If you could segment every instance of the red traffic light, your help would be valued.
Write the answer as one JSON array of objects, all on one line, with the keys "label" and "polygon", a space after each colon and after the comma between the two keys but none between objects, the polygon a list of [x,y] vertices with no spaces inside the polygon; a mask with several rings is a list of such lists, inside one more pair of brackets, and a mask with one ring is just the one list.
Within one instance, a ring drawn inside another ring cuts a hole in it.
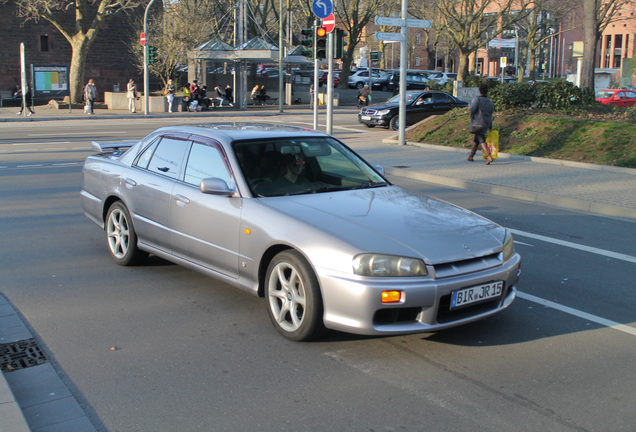
[{"label": "red traffic light", "polygon": [[327,33],[327,32],[326,28],[322,27],[317,27],[316,30],[316,35],[319,37],[325,37]]}]

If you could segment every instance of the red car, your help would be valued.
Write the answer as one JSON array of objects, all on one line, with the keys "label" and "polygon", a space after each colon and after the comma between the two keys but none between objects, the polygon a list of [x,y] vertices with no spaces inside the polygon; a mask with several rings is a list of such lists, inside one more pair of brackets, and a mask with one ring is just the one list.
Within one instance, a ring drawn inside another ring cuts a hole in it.
[{"label": "red car", "polygon": [[[328,75],[328,71],[321,71],[319,77],[319,84],[322,86],[326,85]],[[336,70],[334,72],[333,70],[333,75],[334,87],[338,87],[340,78],[340,72],[342,71]]]},{"label": "red car", "polygon": [[630,107],[636,105],[636,91],[629,90],[625,89],[604,89],[596,92],[595,97],[597,101],[603,104],[609,104],[621,107]]}]

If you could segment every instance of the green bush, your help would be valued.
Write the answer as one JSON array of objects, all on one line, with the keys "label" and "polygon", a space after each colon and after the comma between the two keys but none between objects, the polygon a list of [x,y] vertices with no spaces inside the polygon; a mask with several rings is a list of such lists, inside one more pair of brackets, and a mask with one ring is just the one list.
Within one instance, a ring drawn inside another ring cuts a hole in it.
[{"label": "green bush", "polygon": [[636,123],[636,105],[634,105],[627,110],[626,116],[631,122]]},{"label": "green bush", "polygon": [[520,83],[516,82],[500,85],[496,85],[489,94],[489,96],[498,110],[514,108],[527,108],[532,106],[537,99],[537,91],[535,87],[527,83]]},{"label": "green bush", "polygon": [[595,105],[594,91],[591,89],[582,89],[567,81],[561,80],[550,84],[544,83],[537,84],[537,106],[554,109],[563,109],[575,106],[578,107]]}]

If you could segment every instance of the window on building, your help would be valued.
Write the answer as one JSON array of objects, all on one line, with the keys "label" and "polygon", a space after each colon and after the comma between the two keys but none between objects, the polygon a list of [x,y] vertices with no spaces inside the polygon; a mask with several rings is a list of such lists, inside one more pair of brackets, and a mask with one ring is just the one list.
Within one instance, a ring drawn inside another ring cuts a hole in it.
[{"label": "window on building", "polygon": [[416,33],[416,44],[419,45],[421,44],[421,33]]},{"label": "window on building", "polygon": [[415,66],[421,66],[420,61],[420,57],[418,56],[416,57],[415,58]]},{"label": "window on building", "polygon": [[43,52],[48,52],[49,50],[49,39],[48,35],[40,35],[40,51]]}]

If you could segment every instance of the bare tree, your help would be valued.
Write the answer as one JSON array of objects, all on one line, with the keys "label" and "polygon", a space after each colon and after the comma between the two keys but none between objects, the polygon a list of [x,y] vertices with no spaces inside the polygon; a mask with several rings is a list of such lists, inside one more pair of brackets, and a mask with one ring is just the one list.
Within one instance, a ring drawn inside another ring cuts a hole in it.
[{"label": "bare tree", "polygon": [[[518,21],[516,26],[521,39],[528,52],[528,74],[531,79],[535,79],[536,54],[540,46],[550,38],[555,36],[572,30],[578,26],[573,23],[573,12],[579,5],[577,1],[571,0],[562,0],[558,1],[550,0],[531,0],[527,7],[528,13]],[[525,66],[523,61],[519,67],[519,81],[525,74]]]},{"label": "bare tree", "polygon": [[[365,29],[376,15],[382,0],[353,0],[349,2],[337,2],[335,6],[335,10],[334,14],[339,17],[345,29],[349,36],[349,41],[344,56],[341,77],[348,77],[350,72],[354,54],[357,46],[364,40],[365,36],[372,37],[365,34]],[[341,79],[339,85],[343,88],[347,88],[347,79]]]},{"label": "bare tree", "polygon": [[594,71],[597,48],[597,44],[601,37],[603,32],[610,22],[614,20],[618,12],[623,8],[631,4],[633,8],[633,0],[583,0],[583,28],[584,50],[580,73],[581,77],[580,87],[594,89]]},{"label": "bare tree", "polygon": [[141,0],[5,0],[18,5],[18,16],[28,20],[36,21],[40,19],[47,20],[57,28],[71,45],[72,53],[70,68],[70,86],[73,103],[81,101],[84,78],[84,73],[86,57],[92,44],[95,40],[103,24],[108,18],[127,10],[135,8],[141,4]]},{"label": "bare tree", "polygon": [[459,52],[458,81],[463,81],[465,75],[468,71],[468,57],[479,48],[487,43],[494,35],[498,33],[500,28],[505,27],[516,20],[526,12],[523,6],[514,16],[509,13],[516,1],[512,0],[439,0],[436,5],[440,14],[441,26],[449,35]]}]

